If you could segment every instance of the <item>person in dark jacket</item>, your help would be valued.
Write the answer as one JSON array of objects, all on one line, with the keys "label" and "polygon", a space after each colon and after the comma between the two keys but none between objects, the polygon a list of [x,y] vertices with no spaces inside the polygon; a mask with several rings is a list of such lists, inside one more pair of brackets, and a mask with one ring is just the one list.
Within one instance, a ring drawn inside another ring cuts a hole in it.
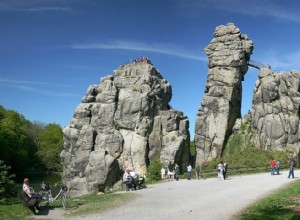
[{"label": "person in dark jacket", "polygon": [[291,159],[289,173],[288,177],[289,179],[292,175],[292,178],[294,178],[294,168],[295,162],[292,160]]}]

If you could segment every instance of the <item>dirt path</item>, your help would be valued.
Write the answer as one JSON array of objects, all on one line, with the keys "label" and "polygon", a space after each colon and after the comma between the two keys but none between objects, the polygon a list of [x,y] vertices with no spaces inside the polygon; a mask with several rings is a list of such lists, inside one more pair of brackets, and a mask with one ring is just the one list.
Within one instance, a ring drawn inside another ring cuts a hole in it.
[{"label": "dirt path", "polygon": [[[182,219],[186,218],[206,220],[226,220],[256,200],[289,183],[296,180],[287,178],[287,170],[278,175],[271,176],[269,173],[263,174],[248,175],[242,176],[235,176],[224,181],[214,178],[203,180],[193,180],[189,181],[185,180],[167,182],[162,184],[151,185],[146,189],[128,193],[136,193],[142,196],[128,203],[121,207],[102,213],[85,216],[81,216],[73,219],[84,219],[89,220],[93,219],[110,220],[118,220],[137,219],[141,220],[172,219]],[[64,219],[61,214],[55,215],[56,210],[50,210],[46,218],[49,219]],[[300,176],[300,171],[295,171],[295,177]]]}]

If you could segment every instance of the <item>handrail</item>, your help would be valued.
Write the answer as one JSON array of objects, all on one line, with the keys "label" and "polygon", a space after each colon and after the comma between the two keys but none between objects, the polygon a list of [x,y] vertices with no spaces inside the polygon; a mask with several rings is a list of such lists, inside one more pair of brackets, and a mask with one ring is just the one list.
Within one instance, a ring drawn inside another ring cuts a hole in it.
[{"label": "handrail", "polygon": [[[271,169],[270,165],[265,165],[267,166],[254,166],[248,167],[250,166],[242,167],[230,167],[227,169],[227,173],[235,173],[239,174],[243,172],[251,171],[253,171],[251,172],[260,170],[271,171]],[[200,174],[201,175],[206,175],[213,174],[217,173],[217,168],[215,169],[201,169]],[[286,169],[290,166],[284,164],[280,166],[280,169]]]},{"label": "handrail", "polygon": [[271,66],[267,64],[267,65],[261,63],[257,61],[251,60],[249,60],[247,64],[247,65],[255,68],[260,70],[262,68],[267,68],[271,69]]}]

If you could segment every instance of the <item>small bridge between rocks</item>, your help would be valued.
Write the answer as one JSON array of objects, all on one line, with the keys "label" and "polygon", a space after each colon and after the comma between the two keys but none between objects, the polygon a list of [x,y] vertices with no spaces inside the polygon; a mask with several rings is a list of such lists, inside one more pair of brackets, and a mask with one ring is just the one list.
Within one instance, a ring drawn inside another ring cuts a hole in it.
[{"label": "small bridge between rocks", "polygon": [[259,70],[259,69],[263,68],[267,68],[271,69],[271,67],[268,63],[267,65],[261,63],[257,61],[251,60],[249,60],[247,64],[247,65],[255,68]]}]

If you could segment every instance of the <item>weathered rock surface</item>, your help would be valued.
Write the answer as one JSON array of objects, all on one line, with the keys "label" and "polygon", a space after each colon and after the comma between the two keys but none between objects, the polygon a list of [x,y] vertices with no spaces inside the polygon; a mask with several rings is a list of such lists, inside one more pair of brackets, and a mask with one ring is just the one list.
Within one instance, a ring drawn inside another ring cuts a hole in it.
[{"label": "weathered rock surface", "polygon": [[237,118],[241,118],[241,103],[242,87],[241,82],[244,78],[244,75],[248,69],[247,63],[253,50],[253,42],[245,35],[240,33],[240,30],[234,24],[230,23],[225,26],[218,26],[215,31],[214,37],[209,45],[204,49],[209,59],[209,68],[204,97],[197,114],[195,129],[195,143],[197,154],[196,158],[197,162],[201,162],[207,160],[220,156],[227,141]]},{"label": "weathered rock surface", "polygon": [[102,190],[113,185],[121,179],[122,174],[126,168],[132,169],[142,175],[146,173],[146,168],[154,157],[159,156],[161,161],[167,165],[170,161],[179,163],[179,165],[186,166],[189,161],[189,122],[182,112],[170,109],[169,105],[172,95],[172,87],[150,63],[139,62],[120,66],[113,74],[102,78],[100,84],[89,87],[86,94],[76,109],[71,124],[64,129],[64,149],[61,153],[63,168],[63,181],[67,182],[73,195],[81,195],[93,191]]},{"label": "weathered rock surface", "polygon": [[300,101],[300,72],[296,71],[275,73],[270,69],[266,68],[262,68],[259,73],[259,77],[255,85],[251,114],[253,127],[255,132],[253,136],[252,141],[254,146],[259,146],[264,149],[269,150],[276,150],[287,151],[291,157],[298,158],[300,147],[300,138],[299,119],[300,107],[299,109]]}]

